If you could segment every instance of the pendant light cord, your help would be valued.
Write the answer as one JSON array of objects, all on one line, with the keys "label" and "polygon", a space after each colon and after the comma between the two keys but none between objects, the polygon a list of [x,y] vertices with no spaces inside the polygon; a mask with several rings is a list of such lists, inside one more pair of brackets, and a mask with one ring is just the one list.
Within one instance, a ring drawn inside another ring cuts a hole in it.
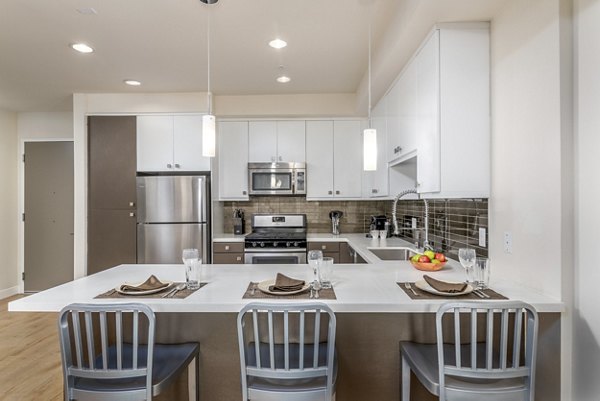
[{"label": "pendant light cord", "polygon": [[372,25],[370,20],[369,22],[368,43],[368,127],[371,128],[371,110],[372,106],[371,95],[371,38],[372,33],[371,30]]},{"label": "pendant light cord", "polygon": [[207,71],[207,88],[208,110],[208,114],[211,115],[212,113],[212,97],[210,85],[211,70],[210,55],[210,15],[211,11],[209,6],[207,13]]}]

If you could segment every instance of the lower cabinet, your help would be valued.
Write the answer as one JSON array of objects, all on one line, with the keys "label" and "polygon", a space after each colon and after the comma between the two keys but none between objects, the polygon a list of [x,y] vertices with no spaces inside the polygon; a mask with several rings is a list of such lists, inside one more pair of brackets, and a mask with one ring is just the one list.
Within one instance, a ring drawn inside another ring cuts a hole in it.
[{"label": "lower cabinet", "polygon": [[314,250],[318,250],[322,251],[324,257],[332,257],[335,263],[340,263],[340,242],[308,242],[308,251]]},{"label": "lower cabinet", "polygon": [[360,256],[348,243],[342,242],[340,244],[340,248],[339,252],[340,256],[340,263],[352,264],[355,263],[367,263],[365,259]]},{"label": "lower cabinet", "polygon": [[244,264],[244,243],[232,242],[234,243],[218,242],[213,242],[213,264]]}]

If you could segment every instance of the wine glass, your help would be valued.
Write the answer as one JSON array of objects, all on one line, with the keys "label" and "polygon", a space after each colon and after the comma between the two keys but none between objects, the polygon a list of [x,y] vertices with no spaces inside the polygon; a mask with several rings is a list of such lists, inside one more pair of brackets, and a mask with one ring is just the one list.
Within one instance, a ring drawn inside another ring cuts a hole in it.
[{"label": "wine glass", "polygon": [[199,269],[198,265],[200,261],[199,253],[198,249],[192,249],[184,249],[182,252],[182,259],[185,266],[186,279],[187,289],[195,289],[199,288],[199,283],[198,274],[194,271]]},{"label": "wine glass", "polygon": [[474,281],[473,267],[475,263],[476,258],[476,254],[474,249],[464,248],[460,248],[458,254],[460,263],[466,271],[467,279],[467,283],[473,283]]},{"label": "wine glass", "polygon": [[309,265],[312,269],[313,274],[311,282],[319,281],[319,268],[321,263],[323,259],[323,255],[322,251],[318,250],[309,251],[307,256]]}]

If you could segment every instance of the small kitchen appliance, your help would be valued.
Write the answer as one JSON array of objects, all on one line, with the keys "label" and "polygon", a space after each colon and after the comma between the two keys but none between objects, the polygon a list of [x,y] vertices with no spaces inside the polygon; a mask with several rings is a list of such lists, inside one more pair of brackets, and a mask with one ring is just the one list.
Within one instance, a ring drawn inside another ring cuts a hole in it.
[{"label": "small kitchen appliance", "polygon": [[343,215],[343,212],[338,210],[337,210],[330,211],[329,216],[330,220],[331,218],[332,226],[332,234],[335,235],[339,235],[340,233],[339,226],[340,220]]},{"label": "small kitchen appliance", "polygon": [[275,215],[264,214],[254,214],[251,218],[252,233],[248,234],[245,238],[245,264],[302,264],[306,263],[307,235],[306,214]]}]

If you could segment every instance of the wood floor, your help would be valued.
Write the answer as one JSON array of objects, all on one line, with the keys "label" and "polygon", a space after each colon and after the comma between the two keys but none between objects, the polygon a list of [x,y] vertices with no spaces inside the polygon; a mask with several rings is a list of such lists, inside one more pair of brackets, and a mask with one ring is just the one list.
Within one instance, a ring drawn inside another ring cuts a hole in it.
[{"label": "wood floor", "polygon": [[62,373],[60,363],[60,356],[57,326],[57,313],[31,313],[7,312],[7,303],[21,296],[14,296],[0,301],[0,401],[58,401],[63,399]]}]

